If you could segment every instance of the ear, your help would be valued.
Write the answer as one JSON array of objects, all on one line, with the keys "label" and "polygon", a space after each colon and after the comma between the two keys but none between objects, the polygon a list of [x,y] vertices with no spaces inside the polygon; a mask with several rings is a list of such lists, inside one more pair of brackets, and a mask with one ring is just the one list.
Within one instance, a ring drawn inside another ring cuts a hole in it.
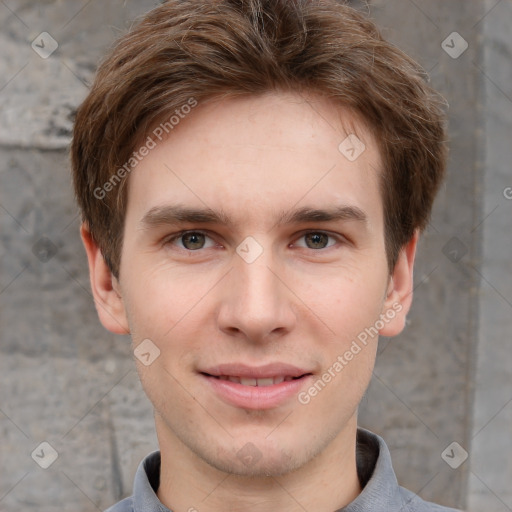
[{"label": "ear", "polygon": [[117,334],[129,334],[130,332],[125,309],[118,281],[112,274],[109,269],[98,246],[94,240],[88,228],[87,224],[83,223],[80,229],[80,234],[87,254],[90,277],[90,282],[97,312],[102,325],[108,330]]},{"label": "ear", "polygon": [[385,320],[385,324],[383,328],[378,331],[380,335],[389,337],[397,335],[402,332],[405,326],[406,316],[410,309],[413,295],[413,269],[419,236],[419,232],[417,229],[413,236],[407,244],[403,246],[400,252],[392,274],[389,279],[388,286],[381,317]]}]

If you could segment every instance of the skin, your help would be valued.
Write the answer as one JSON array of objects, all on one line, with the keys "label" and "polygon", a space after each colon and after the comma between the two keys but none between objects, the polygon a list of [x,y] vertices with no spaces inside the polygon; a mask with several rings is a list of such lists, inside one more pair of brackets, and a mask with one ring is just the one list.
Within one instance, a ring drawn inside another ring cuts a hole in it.
[{"label": "skin", "polygon": [[[391,337],[402,331],[412,298],[413,266],[418,234],[402,249],[392,275],[388,273],[385,251],[383,209],[378,180],[382,165],[375,140],[353,114],[313,95],[275,92],[255,97],[231,99],[201,104],[146,156],[130,176],[119,280],[111,275],[85,224],[80,229],[88,257],[92,288],[99,317],[105,328],[116,333],[131,333],[134,348],[148,338],[160,349],[160,355],[149,367],[136,360],[142,384],[155,409],[155,420],[162,458],[159,499],[173,511],[270,510],[331,512],[350,503],[361,491],[355,463],[356,410],[370,382],[379,338],[375,337],[307,404],[301,404],[295,396],[272,409],[252,410],[224,403],[197,371],[218,363],[244,362],[254,366],[280,361],[312,370],[316,381],[351,345],[356,336],[390,310],[402,307],[378,332]],[[152,208],[175,204],[224,211],[233,224],[169,223],[146,224],[141,220]],[[357,207],[366,214],[366,223],[356,219],[277,224],[278,213],[304,207],[323,208],[342,205]],[[337,148],[349,132],[342,127],[351,126],[367,148],[354,162],[349,161]],[[255,239],[264,252],[249,264],[235,250],[248,235]],[[261,458],[247,466],[236,454],[250,442]],[[182,230],[204,230],[207,236],[193,239],[171,238]],[[308,238],[303,231],[321,231],[320,237]]]}]

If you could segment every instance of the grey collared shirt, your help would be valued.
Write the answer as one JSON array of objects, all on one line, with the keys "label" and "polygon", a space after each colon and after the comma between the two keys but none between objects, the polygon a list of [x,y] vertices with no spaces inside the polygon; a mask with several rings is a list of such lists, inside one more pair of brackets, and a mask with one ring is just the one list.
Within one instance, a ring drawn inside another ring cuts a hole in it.
[{"label": "grey collared shirt", "polygon": [[[353,502],[335,512],[457,512],[456,510],[425,501],[411,491],[399,486],[392,466],[390,453],[383,439],[370,431],[358,427],[356,448],[358,476],[363,490]],[[144,458],[137,470],[134,481],[133,495],[119,502],[105,512],[172,512],[160,502],[156,494],[158,488],[160,475],[160,451],[155,451]]]}]

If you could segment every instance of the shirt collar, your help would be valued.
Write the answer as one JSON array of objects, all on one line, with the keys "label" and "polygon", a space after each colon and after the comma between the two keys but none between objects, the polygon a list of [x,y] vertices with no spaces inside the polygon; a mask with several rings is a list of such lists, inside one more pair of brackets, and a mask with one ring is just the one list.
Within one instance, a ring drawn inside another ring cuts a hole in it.
[{"label": "shirt collar", "polygon": [[392,510],[401,511],[406,509],[392,465],[391,457],[388,447],[381,437],[363,428],[358,428],[356,447],[358,477],[363,487],[362,491],[349,505],[335,512],[388,512]]},{"label": "shirt collar", "polygon": [[[356,442],[357,467],[358,475],[363,490],[353,502],[335,512],[389,512],[389,510],[403,510],[405,506],[395,474],[392,466],[390,453],[383,439],[379,436],[363,428],[358,428]],[[171,512],[168,508],[161,504],[156,494],[159,485],[161,456],[159,451],[153,451],[140,463],[135,476],[133,494],[134,512]]]},{"label": "shirt collar", "polygon": [[146,456],[139,465],[135,475],[133,493],[133,512],[170,512],[168,508],[161,503],[156,494],[159,485],[160,475],[160,466],[161,460],[160,451],[157,450]]}]

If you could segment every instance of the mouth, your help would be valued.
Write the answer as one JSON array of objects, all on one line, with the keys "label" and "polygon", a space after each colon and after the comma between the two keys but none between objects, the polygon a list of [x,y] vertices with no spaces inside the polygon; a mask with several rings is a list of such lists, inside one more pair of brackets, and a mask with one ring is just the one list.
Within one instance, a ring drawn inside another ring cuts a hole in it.
[{"label": "mouth", "polygon": [[299,393],[309,380],[313,377],[313,373],[305,369],[286,364],[276,363],[259,367],[250,367],[239,364],[221,365],[198,372],[214,394],[224,402],[232,406],[245,409],[272,409],[284,404]]},{"label": "mouth", "polygon": [[312,375],[309,373],[294,377],[289,375],[282,375],[259,378],[244,377],[227,375],[212,375],[202,372],[203,375],[217,379],[231,382],[240,384],[245,386],[260,387],[267,387],[282,383],[300,379],[307,375]]}]

